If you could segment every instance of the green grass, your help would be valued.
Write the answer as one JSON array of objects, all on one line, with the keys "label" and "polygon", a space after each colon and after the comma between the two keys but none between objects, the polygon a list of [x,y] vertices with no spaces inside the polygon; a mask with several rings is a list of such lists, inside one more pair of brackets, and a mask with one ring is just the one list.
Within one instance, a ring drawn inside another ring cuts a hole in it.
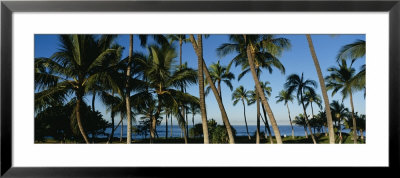
[{"label": "green grass", "polygon": [[[310,135],[307,139],[305,136],[296,136],[293,140],[291,136],[283,137],[282,138],[283,143],[290,144],[312,144],[313,142]],[[163,137],[158,138],[154,139],[154,143],[163,144],[184,144],[184,138],[175,138],[177,137],[171,138],[166,139]],[[235,142],[239,144],[252,144],[256,143],[254,135],[250,141],[247,136],[235,136]],[[329,138],[323,134],[314,134],[318,144],[329,144]],[[352,140],[350,135],[346,133],[342,133],[343,139],[343,144],[353,144],[353,140]],[[203,144],[203,137],[198,138],[189,138],[187,143],[196,144]],[[147,144],[150,142],[149,138],[145,139],[137,140],[133,139],[132,143]],[[121,143],[119,138],[114,138],[112,145],[113,144],[125,144],[127,139],[123,139]],[[49,139],[44,142],[40,142],[46,144],[58,144],[61,142]],[[266,139],[262,136],[260,139],[260,144],[270,144],[270,141]],[[102,144],[106,144],[107,140],[106,138],[102,139],[98,138],[95,143]],[[71,141],[67,141],[66,143],[73,144],[77,142]],[[357,143],[365,143],[365,137],[363,142],[359,139]],[[276,143],[275,136],[273,138],[274,143]],[[336,143],[338,143],[338,138],[336,138]],[[39,143],[38,141],[34,143]]]}]

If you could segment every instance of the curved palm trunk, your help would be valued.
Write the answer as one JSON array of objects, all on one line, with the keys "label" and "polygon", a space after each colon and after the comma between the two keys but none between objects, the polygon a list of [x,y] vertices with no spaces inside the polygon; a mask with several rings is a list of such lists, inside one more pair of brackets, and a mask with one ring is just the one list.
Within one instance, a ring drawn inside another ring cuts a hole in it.
[{"label": "curved palm trunk", "polygon": [[259,144],[260,142],[260,102],[259,97],[257,91],[256,94],[257,100],[256,98],[257,111],[256,122],[257,120],[256,124],[257,122],[256,129],[256,144]]},{"label": "curved palm trunk", "polygon": [[115,125],[114,127],[115,122],[114,124],[115,120],[114,122],[114,115],[112,111],[111,115],[111,119],[112,123],[111,122],[112,126],[111,124],[112,128],[111,133],[108,139],[107,143],[112,143],[115,129],[114,130]]},{"label": "curved palm trunk", "polygon": [[251,139],[251,137],[248,130],[248,126],[246,117],[245,104],[243,99],[242,98],[242,102],[244,110],[244,117],[246,128],[247,134],[250,141]]},{"label": "curved palm trunk", "polygon": [[256,87],[257,93],[259,93],[261,100],[265,107],[269,118],[270,118],[272,127],[278,144],[282,144],[282,141],[279,129],[274,116],[266,98],[262,89],[260,83],[256,74],[254,62],[254,58],[251,52],[251,48],[249,45],[247,48],[247,55],[251,71]]},{"label": "curved palm trunk", "polygon": [[314,63],[318,76],[320,85],[322,92],[323,97],[326,111],[327,119],[329,134],[329,142],[330,144],[334,144],[335,142],[335,137],[331,112],[329,104],[329,100],[324,80],[319,63],[315,51],[311,37],[308,33],[307,35],[306,35],[309,46],[309,47]]},{"label": "curved palm trunk", "polygon": [[80,112],[82,100],[83,96],[81,94],[77,93],[76,96],[77,96],[76,111],[76,116],[79,129],[86,143],[89,144],[89,141],[85,132],[83,128],[81,120],[81,116]]},{"label": "curved palm trunk", "polygon": [[355,116],[354,118],[354,107],[353,102],[352,93],[350,90],[350,100],[351,108],[352,112],[351,112],[353,124],[353,134],[354,144],[357,144],[358,137],[356,129],[357,128]]},{"label": "curved palm trunk", "polygon": [[204,140],[204,144],[209,144],[209,138],[207,121],[207,117],[205,103],[204,85],[203,70],[203,54],[201,40],[201,36],[200,34],[199,43],[199,47],[197,44],[195,40],[193,35],[190,35],[190,39],[193,47],[197,55],[198,59],[198,71],[199,91],[199,101],[202,121],[203,135]]},{"label": "curved palm trunk", "polygon": [[172,139],[173,135],[173,122],[172,115],[170,115],[170,121],[171,119],[170,123],[171,121],[170,125],[171,127],[170,132],[170,136]]},{"label": "curved palm trunk", "polygon": [[[183,130],[183,136],[185,144],[189,143],[188,142],[188,140],[187,133],[185,127],[185,123],[182,124],[184,125],[180,124],[181,130],[181,134]],[[179,116],[181,117],[184,122],[185,120],[184,119],[184,115],[180,114],[182,113],[178,111]]]},{"label": "curved palm trunk", "polygon": [[133,35],[130,35],[130,41],[129,54],[128,65],[126,71],[126,88],[125,99],[126,103],[127,119],[127,144],[131,144],[132,129],[132,125],[130,101],[130,94],[129,83],[129,79],[131,75],[131,67],[133,51]]},{"label": "curved palm trunk", "polygon": [[288,105],[289,104],[286,104],[288,111],[289,119],[292,131],[292,139],[294,139],[294,129],[292,123],[291,116],[290,115],[290,111]]},{"label": "curved palm trunk", "polygon": [[261,105],[262,107],[265,120],[265,126],[267,130],[270,137],[270,143],[273,144],[274,142],[273,141],[273,137],[270,129],[269,126],[266,113],[264,105]]},{"label": "curved palm trunk", "polygon": [[218,93],[222,101],[222,95],[221,86],[221,82],[219,79],[218,83],[218,87],[217,85],[218,89],[217,87]]}]

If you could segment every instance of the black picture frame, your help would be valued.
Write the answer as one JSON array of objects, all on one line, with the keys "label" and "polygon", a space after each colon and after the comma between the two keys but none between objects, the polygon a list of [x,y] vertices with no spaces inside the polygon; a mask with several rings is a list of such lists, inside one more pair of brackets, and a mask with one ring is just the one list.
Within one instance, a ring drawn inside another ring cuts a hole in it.
[{"label": "black picture frame", "polygon": [[[145,1],[109,1],[1,1],[1,8],[1,96],[1,176],[10,177],[105,177],[160,176],[164,177],[168,176],[177,175],[180,170],[175,170],[178,168],[154,168],[104,167],[98,168],[94,167],[56,168],[20,168],[12,166],[12,73],[11,69],[12,63],[12,22],[13,12],[122,12],[135,11],[139,12],[150,11],[168,12],[173,11],[178,11],[182,12],[189,11],[214,12],[218,11],[231,12],[262,12],[267,11],[278,12],[282,11],[291,12],[311,12],[315,11],[324,12],[389,12],[389,109],[389,153],[389,168],[393,170],[399,168],[399,138],[400,132],[399,128],[400,108],[398,101],[400,101],[400,60],[400,52],[399,48],[400,44],[400,0],[384,1],[369,0],[359,1],[329,1],[325,0],[311,1],[275,1],[271,0],[249,1]],[[190,173],[195,173],[206,174],[212,171],[225,172],[226,167],[222,169],[209,168],[205,172],[203,169],[191,168]],[[242,169],[235,168],[234,173]],[[257,168],[257,172],[265,172]],[[287,173],[291,174],[290,171],[284,171]]]}]

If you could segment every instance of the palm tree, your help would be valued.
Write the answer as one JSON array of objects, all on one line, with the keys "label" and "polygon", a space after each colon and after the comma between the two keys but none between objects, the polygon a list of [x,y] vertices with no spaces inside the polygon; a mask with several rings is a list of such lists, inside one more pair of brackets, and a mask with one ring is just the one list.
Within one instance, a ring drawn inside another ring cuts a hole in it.
[{"label": "palm tree", "polygon": [[[203,79],[202,74],[203,76],[203,71],[204,73],[208,82],[209,83],[212,90],[216,99],[221,112],[222,119],[227,131],[230,145],[235,143],[234,139],[234,135],[225,109],[220,96],[219,97],[218,91],[213,82],[212,81],[211,76],[208,70],[203,58],[203,54],[202,35],[197,35],[197,42],[193,35],[189,35],[190,39],[190,40],[198,58],[198,63],[199,71],[198,75],[199,79],[199,84],[200,98],[204,98],[204,86],[201,79]],[[207,121],[205,116],[203,116],[204,115],[206,114],[205,107],[205,103],[206,102],[200,101],[200,105],[202,112],[202,116],[203,133],[204,137],[207,137],[207,143],[209,143],[208,140],[208,130],[206,130],[207,126]],[[204,134],[207,133],[207,135]],[[205,142],[206,144],[206,139]]]},{"label": "palm tree", "polygon": [[354,80],[355,69],[351,67],[353,65],[347,66],[346,60],[342,60],[340,65],[340,63],[339,62],[339,67],[332,67],[328,68],[330,75],[326,77],[327,83],[327,89],[329,90],[333,90],[332,92],[332,96],[336,94],[339,90],[341,92],[342,96],[342,100],[343,100],[348,97],[349,97],[351,109],[351,116],[353,120],[353,124],[355,127],[353,127],[353,134],[354,144],[358,143],[357,142],[357,134],[356,127],[357,127],[356,120],[354,113],[353,96],[353,92],[359,90],[359,86]]},{"label": "palm tree", "polygon": [[327,119],[329,134],[329,143],[334,145],[335,141],[333,126],[332,117],[329,104],[330,104],[324,79],[322,73],[319,63],[314,47],[311,37],[311,35],[307,34],[306,33],[306,37],[308,42],[311,55],[317,72],[323,98],[327,115]]},{"label": "palm tree", "polygon": [[[209,70],[211,78],[214,84],[216,84],[219,96],[221,97],[221,101],[222,99],[221,82],[223,82],[228,86],[231,91],[233,90],[233,86],[232,86],[231,82],[235,77],[233,73],[228,70],[230,69],[226,67],[221,65],[219,59],[217,62],[210,65],[210,69]],[[206,89],[206,90],[205,94],[209,93],[209,92],[211,88],[209,85]],[[209,84],[206,80],[205,83],[207,85]]]},{"label": "palm tree", "polygon": [[245,103],[246,100],[247,104],[249,103],[250,93],[250,91],[245,90],[243,86],[238,86],[240,87],[236,88],[232,94],[233,105],[235,106],[239,101],[242,101],[244,114],[244,118],[246,127],[246,129],[248,136],[249,140],[251,140],[251,137],[249,133],[248,128],[246,116]]},{"label": "palm tree", "polygon": [[[175,35],[167,35],[166,38],[169,39],[171,44],[175,41],[178,41],[179,45],[179,67],[183,67],[185,66],[182,62],[182,46],[184,42],[185,44],[188,40],[184,34],[177,34]],[[183,115],[185,116],[186,120],[186,124],[187,134],[188,132],[187,117],[186,110],[185,106],[181,106],[182,114]],[[185,92],[185,86],[181,86],[181,92]],[[187,68],[187,65],[186,66]]]},{"label": "palm tree", "polygon": [[306,112],[305,100],[304,96],[306,92],[310,92],[315,93],[314,88],[318,87],[317,86],[316,82],[313,80],[305,80],[302,72],[301,78],[299,75],[295,74],[291,74],[291,75],[287,77],[287,81],[284,85],[285,89],[287,90],[289,94],[292,94],[292,92],[296,91],[296,95],[300,105],[302,105],[306,124],[307,125],[312,139],[314,143],[315,144],[316,144],[316,140],[315,139],[309,123],[308,116]]},{"label": "palm tree", "polygon": [[283,102],[284,102],[284,106],[285,104],[288,110],[289,119],[292,131],[292,139],[294,139],[294,129],[292,124],[291,115],[290,117],[290,112],[288,104],[289,100],[291,102],[293,102],[293,95],[291,95],[287,90],[284,90],[280,91],[280,92],[278,96],[276,96],[277,100],[276,103]]},{"label": "palm tree", "polygon": [[[111,49],[110,47],[115,37],[115,36],[104,35],[97,37],[93,35],[59,35],[60,47],[58,51],[53,54],[50,58],[43,58],[35,59],[35,89],[43,89],[35,94],[35,107],[37,111],[44,108],[48,105],[57,101],[64,101],[69,94],[74,93],[76,98],[76,103],[75,112],[78,126],[81,134],[86,143],[90,143],[82,125],[81,112],[81,107],[83,107],[83,99],[88,90],[94,88],[98,78],[104,77],[108,74],[103,71],[105,71],[116,63],[118,53],[118,49]],[[45,72],[38,70],[41,66],[47,68]]]},{"label": "palm tree", "polygon": [[173,112],[177,117],[181,127],[185,133],[185,143],[187,143],[184,115],[182,115],[181,110],[179,106],[193,102],[198,102],[195,97],[177,90],[180,86],[192,84],[196,83],[197,78],[195,70],[189,68],[176,70],[172,65],[176,55],[175,49],[168,45],[159,46],[153,45],[149,47],[149,57],[144,57],[144,56],[135,58],[141,66],[144,66],[144,74],[148,80],[149,93],[155,93],[157,102],[156,112],[151,119],[152,121],[151,132],[153,132],[152,137],[154,138],[156,128],[156,119],[160,117],[160,113],[164,107],[172,107],[174,111]]},{"label": "palm tree", "polygon": [[322,108],[322,101],[320,96],[314,92],[306,92],[305,95],[305,102],[306,102],[305,104],[306,108],[310,105],[311,105],[312,117],[313,118],[314,118],[313,105],[311,104],[315,103],[321,110]]},{"label": "palm tree", "polygon": [[[233,43],[229,44],[229,43],[222,44],[217,50],[217,51],[220,56],[224,56],[230,53],[235,52],[239,54],[230,62],[234,62],[238,65],[242,65],[243,74],[251,71],[253,78],[255,82],[257,94],[260,96],[262,102],[266,109],[272,125],[278,143],[282,143],[279,130],[275,118],[266,98],[262,90],[259,80],[259,68],[267,68],[271,74],[273,66],[279,69],[284,73],[284,68],[276,56],[281,55],[282,51],[290,47],[290,43],[288,39],[284,38],[275,38],[275,35],[230,35],[230,39]],[[238,75],[238,79],[240,79],[242,75]]]},{"label": "palm tree", "polygon": [[305,137],[308,138],[307,126],[308,125],[303,114],[299,114],[298,116],[295,116],[295,120],[294,118],[293,123],[299,126],[303,126],[305,133]]},{"label": "palm tree", "polygon": [[338,122],[339,138],[339,143],[342,143],[342,136],[341,121],[348,116],[348,108],[347,108],[342,104],[344,103],[339,103],[339,101],[334,100],[330,105],[332,113],[335,118]]},{"label": "palm tree", "polygon": [[[356,60],[365,56],[366,50],[366,44],[365,40],[358,40],[350,44],[348,44],[342,47],[339,51],[337,57],[337,62],[338,62],[343,59],[351,59],[353,64]],[[359,86],[360,87],[364,89],[364,98],[365,96],[365,84],[366,68],[365,64],[361,66],[359,73],[356,74],[353,79]]]},{"label": "palm tree", "polygon": [[316,120],[317,118],[318,120],[321,124],[319,125],[322,125],[322,128],[325,134],[325,136],[329,136],[328,135],[327,131],[325,127],[327,127],[327,120],[326,111],[324,110],[320,111],[319,112],[316,116]]}]

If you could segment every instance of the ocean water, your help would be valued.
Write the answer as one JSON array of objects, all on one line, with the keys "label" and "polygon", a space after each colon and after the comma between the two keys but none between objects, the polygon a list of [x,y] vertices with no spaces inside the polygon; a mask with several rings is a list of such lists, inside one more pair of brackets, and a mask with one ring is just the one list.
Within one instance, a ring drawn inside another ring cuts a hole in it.
[{"label": "ocean water", "polygon": [[[279,128],[280,134],[284,137],[290,137],[291,135],[291,126],[289,125],[280,125]],[[246,127],[245,125],[231,125],[235,128],[236,132],[236,136],[247,136]],[[176,125],[173,125],[172,130],[172,137],[182,137],[183,133],[180,127]],[[165,137],[166,135],[166,130],[165,125],[159,125],[161,126],[157,126],[156,130],[159,137]],[[297,126],[293,126],[294,128],[294,132],[295,136],[305,136],[305,132],[303,127]],[[149,138],[149,134],[148,132],[146,136],[144,135],[132,134],[132,138],[134,139],[138,139]],[[248,127],[250,135],[252,136],[255,134],[256,130],[256,125],[249,125]],[[114,137],[119,138],[120,136],[121,130],[121,126],[119,126],[114,132]],[[124,126],[122,136],[124,138],[126,138],[126,132],[127,128],[125,124]],[[168,137],[171,137],[171,126],[169,126],[168,129]],[[261,133],[265,131],[265,126],[261,125],[260,129]],[[342,132],[347,133],[351,132],[350,131],[349,129],[343,129]],[[97,135],[98,138],[105,138],[108,136],[104,135]],[[107,128],[106,133],[110,134],[111,132],[111,128]],[[272,127],[270,127],[272,135],[274,136],[275,135],[273,131]],[[189,131],[192,127],[190,124],[189,126]],[[90,133],[88,137],[91,137]],[[315,132],[318,133],[317,129]],[[366,135],[364,131],[364,136]],[[268,131],[265,132],[268,133]],[[313,132],[314,134],[314,129]]]}]

